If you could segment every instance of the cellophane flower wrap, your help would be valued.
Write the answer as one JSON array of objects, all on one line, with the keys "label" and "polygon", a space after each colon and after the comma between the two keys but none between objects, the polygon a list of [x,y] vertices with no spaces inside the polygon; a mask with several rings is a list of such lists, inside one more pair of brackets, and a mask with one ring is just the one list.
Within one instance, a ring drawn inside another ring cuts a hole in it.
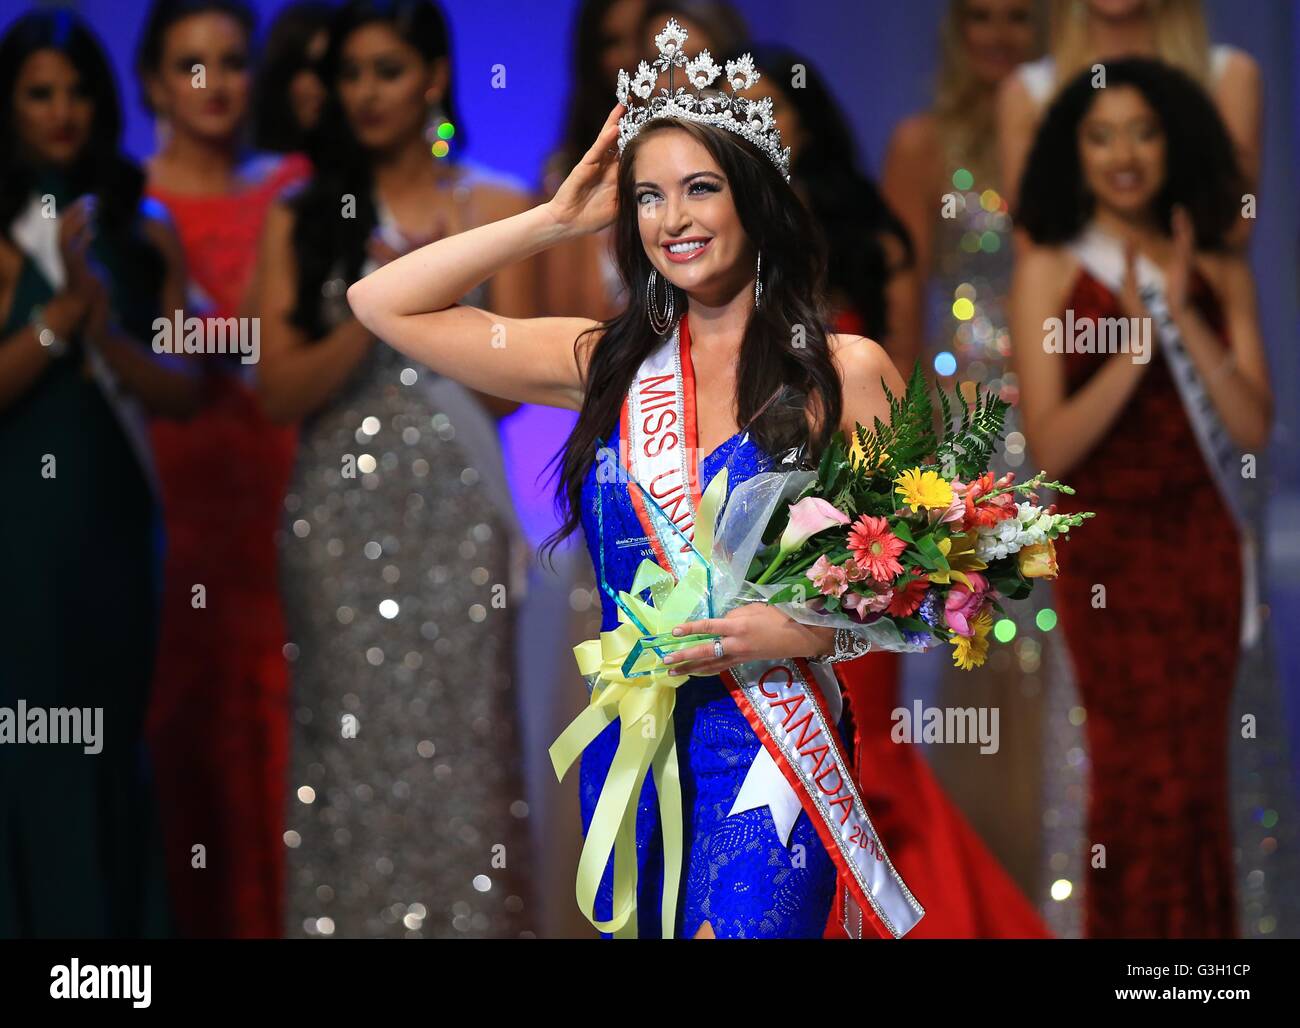
[{"label": "cellophane flower wrap", "polygon": [[[877,418],[871,428],[858,424],[851,439],[838,432],[813,468],[759,474],[740,485],[728,498],[717,529],[713,554],[714,605],[719,614],[741,602],[769,602],[805,625],[851,629],[877,650],[915,652],[950,644],[955,665],[968,670],[984,663],[995,612],[1005,613],[1004,602],[1028,597],[1036,578],[1056,577],[1056,542],[1093,513],[1061,514],[1039,503],[1037,489],[1073,494],[1071,488],[1040,473],[1018,484],[1012,472],[995,479],[987,467],[1001,436],[1008,403],[976,386],[973,403],[959,390],[951,397],[938,389],[939,411],[935,409],[918,362],[900,398],[884,387],[891,411],[888,425]],[[798,464],[800,454],[789,454],[782,464]]]}]

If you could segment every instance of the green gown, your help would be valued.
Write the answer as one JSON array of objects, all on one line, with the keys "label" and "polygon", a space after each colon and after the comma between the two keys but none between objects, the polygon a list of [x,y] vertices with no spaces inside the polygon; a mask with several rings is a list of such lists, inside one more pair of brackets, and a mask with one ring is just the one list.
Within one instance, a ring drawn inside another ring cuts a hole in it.
[{"label": "green gown", "polygon": [[[0,413],[0,709],[70,707],[101,708],[100,753],[86,753],[81,745],[0,743],[0,937],[137,937],[169,934],[158,826],[143,733],[155,646],[160,538],[158,512],[146,476],[119,420],[85,367],[84,350],[76,339],[66,354],[51,361],[27,391]],[[126,326],[138,329],[156,304],[129,296],[138,272],[97,239],[98,255],[111,276],[114,308]],[[31,259],[25,258],[1,339],[27,325],[33,308],[52,299],[52,287]],[[48,473],[48,454],[55,459],[53,478]]]}]

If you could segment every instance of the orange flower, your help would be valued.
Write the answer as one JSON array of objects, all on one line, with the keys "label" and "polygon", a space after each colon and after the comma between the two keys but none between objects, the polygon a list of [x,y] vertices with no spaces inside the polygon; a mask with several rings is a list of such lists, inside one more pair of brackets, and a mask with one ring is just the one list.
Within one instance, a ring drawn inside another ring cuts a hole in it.
[{"label": "orange flower", "polygon": [[848,545],[858,566],[863,569],[876,581],[887,584],[903,571],[902,566],[896,558],[906,549],[906,543],[893,534],[886,518],[869,516],[864,514],[855,522],[848,535]]},{"label": "orange flower", "polygon": [[893,598],[886,609],[888,614],[899,617],[911,616],[923,601],[930,582],[923,572],[913,569],[912,573],[895,584]]},{"label": "orange flower", "polygon": [[963,530],[968,531],[982,527],[989,527],[1016,514],[1015,494],[1010,492],[999,494],[981,503],[980,499],[997,487],[992,472],[985,472],[970,484],[958,489],[965,506],[965,517],[963,523]]}]

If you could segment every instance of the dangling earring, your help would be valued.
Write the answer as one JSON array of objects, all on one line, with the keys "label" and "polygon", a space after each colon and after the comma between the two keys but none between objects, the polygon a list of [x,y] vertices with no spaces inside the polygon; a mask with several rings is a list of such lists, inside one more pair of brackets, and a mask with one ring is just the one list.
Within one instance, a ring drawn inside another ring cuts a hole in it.
[{"label": "dangling earring", "polygon": [[647,279],[647,311],[650,324],[656,335],[663,336],[670,330],[674,323],[675,307],[675,289],[670,282],[665,281],[668,295],[665,304],[665,309],[662,314],[658,308],[657,289],[658,277],[656,269],[652,268]]},{"label": "dangling earring", "polygon": [[444,158],[448,156],[450,148],[449,141],[454,135],[454,126],[448,119],[440,101],[436,99],[429,103],[423,136],[430,145],[432,155],[436,158]]},{"label": "dangling earring", "polygon": [[761,277],[761,251],[757,259],[754,298],[754,308],[758,310],[761,306],[761,302],[763,287]]}]

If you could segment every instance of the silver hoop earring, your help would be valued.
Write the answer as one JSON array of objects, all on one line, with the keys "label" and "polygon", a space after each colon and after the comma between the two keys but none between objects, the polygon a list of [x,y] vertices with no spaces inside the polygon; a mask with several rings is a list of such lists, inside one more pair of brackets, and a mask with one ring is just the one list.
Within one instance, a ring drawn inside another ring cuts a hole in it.
[{"label": "silver hoop earring", "polygon": [[659,309],[659,302],[657,296],[657,287],[658,279],[657,270],[652,268],[647,279],[647,296],[646,309],[652,329],[657,335],[663,336],[671,329],[675,321],[675,289],[670,282],[665,281],[667,295],[663,313]]},{"label": "silver hoop earring", "polygon": [[763,287],[761,277],[761,251],[757,259],[754,298],[754,308],[758,310],[761,306],[761,300],[763,291]]}]

